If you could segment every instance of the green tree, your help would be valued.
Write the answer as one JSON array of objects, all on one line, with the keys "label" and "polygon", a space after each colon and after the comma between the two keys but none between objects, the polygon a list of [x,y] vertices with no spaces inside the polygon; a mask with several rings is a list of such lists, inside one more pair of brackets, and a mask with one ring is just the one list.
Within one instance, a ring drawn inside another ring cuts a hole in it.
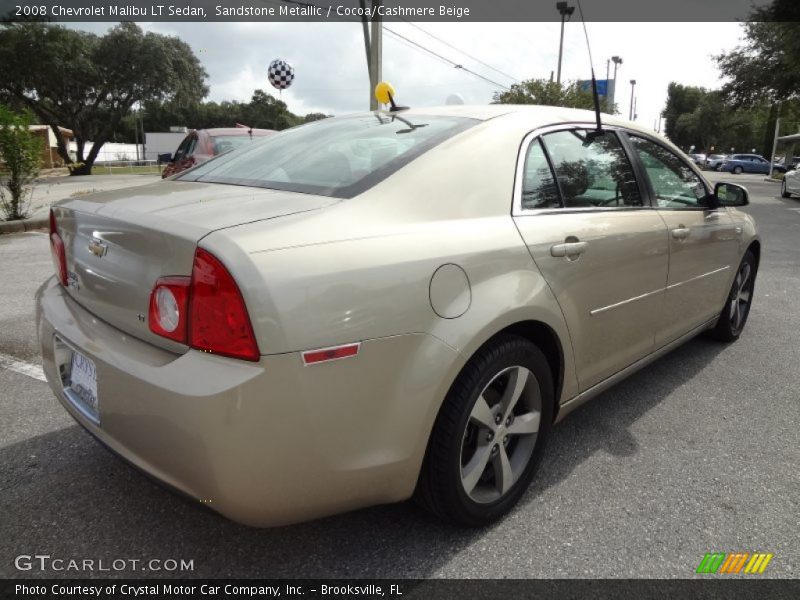
[{"label": "green tree", "polygon": [[250,102],[244,103],[236,101],[206,102],[187,105],[178,105],[173,102],[149,102],[144,105],[143,117],[148,131],[166,131],[171,126],[180,125],[195,129],[221,127],[233,127],[237,122],[251,127],[280,130],[299,124],[327,117],[323,113],[311,113],[301,117],[292,113],[285,103],[262,90],[254,90]]},{"label": "green tree", "polygon": [[[723,153],[728,153],[732,147],[740,152],[749,152],[754,148],[765,156],[770,153],[772,141],[771,132],[768,142],[764,142],[764,134],[768,127],[771,108],[767,103],[752,107],[738,107],[731,103],[726,94],[720,90],[708,90],[699,87],[685,86],[673,82],[668,85],[667,103],[662,115],[666,118],[665,133],[675,144],[687,150],[694,145],[697,151]],[[788,103],[786,111],[793,103]]]},{"label": "green tree", "polygon": [[[28,23],[6,23],[0,29],[0,63],[3,67],[3,76],[0,82],[0,93],[27,107],[56,132],[59,125],[73,129],[77,147],[77,164],[73,162],[61,137],[57,135],[59,153],[74,175],[90,174],[92,166],[103,144],[110,140],[134,105],[153,100],[169,100],[179,105],[197,102],[206,95],[205,72],[187,44],[177,38],[149,32],[145,33],[135,24],[130,22],[120,23],[103,36],[67,29],[56,24]],[[88,141],[94,144],[86,153]]]},{"label": "green tree", "polygon": [[286,104],[282,101],[267,93],[260,89],[255,90],[250,102],[245,111],[246,117],[246,124],[252,127],[281,130],[298,124],[300,121],[296,116],[289,112]]},{"label": "green tree", "polygon": [[[545,79],[530,79],[513,84],[508,91],[494,93],[493,103],[504,104],[529,104],[559,106],[594,110],[593,96],[591,91],[582,90],[577,82],[566,82],[561,84]],[[613,112],[606,98],[601,98],[600,103],[602,112]]]},{"label": "green tree", "polygon": [[682,147],[687,147],[694,143],[692,137],[693,133],[691,124],[684,121],[683,125],[679,127],[679,119],[684,115],[693,113],[697,108],[701,99],[706,93],[706,89],[692,86],[685,86],[672,81],[668,86],[666,106],[662,113],[665,120],[664,132],[666,136],[676,144]]},{"label": "green tree", "polygon": [[32,191],[32,185],[39,172],[39,164],[41,152],[41,140],[31,130],[32,116],[28,113],[17,114],[0,104],[0,209],[7,220],[21,219],[27,217],[27,209]]},{"label": "green tree", "polygon": [[765,101],[776,102],[800,98],[800,10],[800,4],[795,0],[775,0],[771,5],[754,10],[748,22],[743,24],[744,43],[732,51],[716,57],[722,75],[730,79],[723,88],[724,93],[737,106],[751,106],[761,104]]}]

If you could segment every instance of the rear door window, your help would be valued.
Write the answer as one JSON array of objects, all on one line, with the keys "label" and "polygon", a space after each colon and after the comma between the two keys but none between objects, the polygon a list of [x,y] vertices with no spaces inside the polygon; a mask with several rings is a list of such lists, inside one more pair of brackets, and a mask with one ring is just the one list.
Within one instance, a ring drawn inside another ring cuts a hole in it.
[{"label": "rear door window", "polygon": [[643,205],[642,198],[632,167],[616,134],[609,130],[599,134],[593,130],[571,129],[542,135],[542,141],[554,168],[563,206],[567,208],[582,208],[593,207],[620,208],[639,207]]}]

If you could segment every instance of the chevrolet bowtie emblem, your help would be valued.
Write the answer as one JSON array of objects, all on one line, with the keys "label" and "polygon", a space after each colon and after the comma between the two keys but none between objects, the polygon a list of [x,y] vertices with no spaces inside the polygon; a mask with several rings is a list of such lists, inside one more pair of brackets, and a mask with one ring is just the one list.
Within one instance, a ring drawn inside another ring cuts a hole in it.
[{"label": "chevrolet bowtie emblem", "polygon": [[94,255],[98,257],[102,257],[106,254],[107,250],[107,245],[98,239],[95,238],[89,243],[88,248]]}]

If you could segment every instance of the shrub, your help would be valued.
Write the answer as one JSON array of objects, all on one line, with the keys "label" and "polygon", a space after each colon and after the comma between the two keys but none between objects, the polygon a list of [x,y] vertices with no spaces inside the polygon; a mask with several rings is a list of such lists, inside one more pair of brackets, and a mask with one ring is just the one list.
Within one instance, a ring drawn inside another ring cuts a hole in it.
[{"label": "shrub", "polygon": [[6,220],[25,219],[33,190],[33,183],[39,172],[41,141],[30,129],[32,118],[30,113],[15,113],[0,104],[0,158],[3,164],[3,173],[0,177],[0,211]]}]

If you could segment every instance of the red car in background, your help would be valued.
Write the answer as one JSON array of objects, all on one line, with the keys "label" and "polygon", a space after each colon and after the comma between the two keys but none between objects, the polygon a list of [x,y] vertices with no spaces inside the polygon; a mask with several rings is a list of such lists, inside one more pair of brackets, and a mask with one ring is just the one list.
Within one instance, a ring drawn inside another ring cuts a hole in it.
[{"label": "red car in background", "polygon": [[171,176],[214,157],[252,142],[255,138],[273,135],[277,131],[265,129],[253,129],[245,127],[236,127],[234,128],[217,128],[194,130],[188,133],[177,149],[174,155],[165,154],[159,156],[159,161],[168,163],[162,173],[162,178]]}]

